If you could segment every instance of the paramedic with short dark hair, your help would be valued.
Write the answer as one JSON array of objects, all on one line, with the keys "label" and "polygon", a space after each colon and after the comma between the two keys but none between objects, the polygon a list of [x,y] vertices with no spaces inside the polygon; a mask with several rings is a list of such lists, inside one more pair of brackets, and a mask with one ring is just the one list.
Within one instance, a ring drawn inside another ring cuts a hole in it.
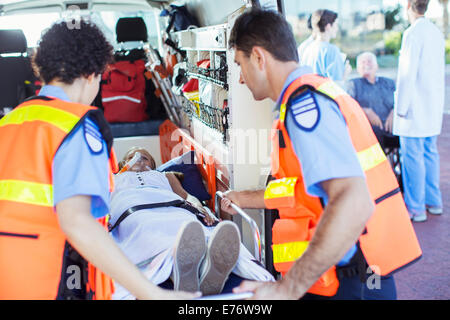
[{"label": "paramedic with short dark hair", "polygon": [[[295,41],[290,26],[282,16],[272,11],[254,9],[244,13],[237,19],[230,35],[229,46],[235,50],[235,61],[241,68],[240,83],[247,85],[256,100],[271,99],[276,102],[278,113],[272,132],[272,174],[276,180],[271,181],[263,191],[229,191],[221,206],[231,214],[230,201],[244,208],[261,208],[278,209],[280,217],[273,226],[273,259],[275,269],[283,274],[283,279],[275,283],[245,282],[234,292],[254,291],[253,299],[297,299],[302,298],[367,299],[396,299],[394,279],[389,275],[397,269],[419,258],[421,251],[409,218],[395,177],[360,106],[332,81],[314,74],[309,67],[299,67]],[[381,286],[375,288],[366,278],[374,272],[380,277]]]},{"label": "paramedic with short dark hair", "polygon": [[112,190],[113,172],[116,166],[110,129],[101,112],[97,108],[89,106],[97,94],[101,75],[112,56],[112,47],[98,28],[90,22],[81,20],[78,28],[69,28],[65,22],[56,23],[43,35],[33,61],[34,65],[45,85],[38,96],[25,101],[0,121],[0,208],[0,299],[110,299],[113,291],[112,277],[140,299],[160,299],[193,298],[196,294],[166,291],[151,284],[125,256],[96,218],[105,225],[104,217],[109,211],[110,190]]}]

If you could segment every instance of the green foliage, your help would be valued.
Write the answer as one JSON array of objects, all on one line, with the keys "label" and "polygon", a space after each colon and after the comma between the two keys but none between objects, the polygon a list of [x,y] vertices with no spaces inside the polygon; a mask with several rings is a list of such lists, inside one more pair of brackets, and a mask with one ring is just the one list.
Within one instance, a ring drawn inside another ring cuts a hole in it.
[{"label": "green foliage", "polygon": [[379,46],[384,48],[383,32],[379,31],[372,31],[370,32],[364,32],[357,36],[340,36],[332,40],[332,43],[339,47],[341,51],[345,53],[350,57],[352,56],[356,57],[360,52],[368,51],[375,52]]},{"label": "green foliage", "polygon": [[380,68],[390,68],[390,69],[399,67],[398,66],[398,56],[390,55],[381,55],[377,57],[378,64]]},{"label": "green foliage", "polygon": [[402,33],[397,31],[389,31],[391,32],[386,32],[384,35],[384,41],[386,53],[389,54],[398,55],[399,51],[401,47],[402,37]]},{"label": "green foliage", "polygon": [[388,30],[392,30],[394,26],[402,22],[401,11],[402,11],[402,7],[399,3],[396,7],[391,10],[385,10],[384,14],[385,16],[385,29]]},{"label": "green foliage", "polygon": [[445,45],[445,52],[446,60],[446,64],[450,64],[450,39],[447,39]]}]

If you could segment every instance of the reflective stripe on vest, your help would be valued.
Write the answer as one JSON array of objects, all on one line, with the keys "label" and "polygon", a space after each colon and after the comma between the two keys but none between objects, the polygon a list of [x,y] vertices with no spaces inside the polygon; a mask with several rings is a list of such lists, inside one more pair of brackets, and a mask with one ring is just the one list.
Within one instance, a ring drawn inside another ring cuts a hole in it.
[{"label": "reflective stripe on vest", "polygon": [[297,177],[290,177],[272,181],[270,182],[268,187],[265,192],[264,197],[270,199],[270,198],[285,197],[294,196],[295,189],[295,185],[297,181]]},{"label": "reflective stripe on vest", "polygon": [[279,198],[291,197],[295,197],[295,187],[298,177],[288,177],[290,178],[285,178],[271,181],[267,186],[264,195],[264,199],[267,200]]},{"label": "reflective stripe on vest", "polygon": [[300,241],[296,242],[292,242],[280,244],[276,244],[272,245],[273,255],[273,259],[274,263],[278,263],[289,262],[297,260],[306,250],[309,244],[309,241]]},{"label": "reflective stripe on vest", "polygon": [[[370,124],[358,103],[346,94],[343,90],[330,80],[316,75],[310,74],[296,79],[285,91],[280,104],[280,115],[273,128],[280,136],[272,134],[272,175],[277,179],[292,177],[299,177],[294,196],[284,197],[280,194],[276,197],[265,197],[266,208],[279,208],[280,220],[275,221],[273,228],[274,267],[284,275],[303,252],[297,243],[310,241],[323,211],[322,207],[318,207],[313,202],[319,198],[310,196],[306,192],[301,165],[295,153],[284,123],[289,100],[295,93],[301,93],[302,88],[309,88],[335,101],[344,117],[360,164],[366,176],[367,183],[372,199],[376,204],[375,212],[366,224],[366,232],[359,237],[359,244],[368,264],[377,266],[381,275],[386,275],[421,257],[421,250],[401,195],[398,191],[398,183],[383,151],[371,129]],[[332,295],[337,291],[338,281],[334,268],[330,268],[308,292],[323,295]],[[295,206],[286,206],[280,199],[295,199]],[[310,221],[307,223],[298,223],[302,221]]]},{"label": "reflective stripe on vest", "polygon": [[66,134],[70,132],[74,126],[80,119],[80,118],[75,115],[65,111],[53,107],[41,105],[32,105],[20,108],[19,108],[12,113],[7,114],[0,123],[0,127],[8,125],[19,125],[25,122],[40,121],[48,123],[57,127],[62,130]]},{"label": "reflective stripe on vest", "polygon": [[377,166],[383,162],[388,160],[387,159],[379,143],[377,143],[364,150],[357,153],[358,159],[362,169],[365,172]]},{"label": "reflective stripe on vest", "polygon": [[[384,161],[388,161],[379,143],[376,143],[370,147],[357,153],[359,162],[363,170],[366,171],[371,169],[380,164]],[[347,94],[343,90],[332,81],[329,81],[324,83],[317,88],[317,92],[318,91],[330,97],[331,98],[335,99],[342,95]],[[285,120],[287,107],[285,102],[280,105],[280,114],[279,118],[283,123]]]},{"label": "reflective stripe on vest", "polygon": [[[364,150],[357,152],[358,159],[363,171],[367,171],[375,167],[380,164],[384,161],[388,161],[381,147],[377,141],[377,143]],[[335,100],[340,97],[346,95],[346,92],[340,87],[330,80],[330,81],[325,82],[318,87],[317,90]]]},{"label": "reflective stripe on vest", "polygon": [[[296,177],[286,177],[284,178],[270,181],[266,188],[264,195],[264,200],[268,208],[273,208],[288,207],[295,208],[295,189],[298,178]],[[295,241],[293,242],[286,242],[272,245],[273,255],[273,260],[275,264],[279,263],[292,262],[296,261],[305,251],[310,241]]]},{"label": "reflective stripe on vest", "polygon": [[0,180],[0,200],[14,201],[29,204],[49,207],[53,207],[53,186],[48,184],[30,182],[14,180]]},{"label": "reflective stripe on vest", "polygon": [[[43,97],[37,97],[21,104],[0,120],[0,134],[3,138],[0,148],[0,161],[2,165],[0,169],[0,230],[2,235],[0,239],[3,250],[0,250],[0,286],[0,299],[55,299],[60,292],[59,288],[66,285],[61,276],[67,272],[63,268],[66,237],[59,225],[53,206],[52,165],[54,156],[60,145],[88,112],[99,121],[100,131],[104,130],[108,133],[107,123],[98,110],[94,107]],[[114,287],[111,279],[89,263],[88,268],[90,272],[88,276],[89,282],[86,287],[95,291],[94,299],[110,299]],[[110,149],[110,154],[109,171],[110,187],[113,188],[113,171],[116,167],[114,150]],[[33,235],[33,238],[8,237],[7,234],[18,235]],[[100,223],[105,227],[105,219],[100,219]],[[109,137],[105,142],[112,145]]]},{"label": "reflective stripe on vest", "polygon": [[316,90],[320,92],[325,94],[334,100],[338,98],[340,96],[348,94],[340,87],[334,82],[331,80],[329,80],[318,86]]}]

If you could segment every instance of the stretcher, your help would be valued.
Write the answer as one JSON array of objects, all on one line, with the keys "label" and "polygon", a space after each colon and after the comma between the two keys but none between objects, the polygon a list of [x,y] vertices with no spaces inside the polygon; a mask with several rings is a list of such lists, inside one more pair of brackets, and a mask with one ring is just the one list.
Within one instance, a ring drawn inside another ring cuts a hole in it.
[{"label": "stretcher", "polygon": [[159,59],[158,55],[154,49],[149,46],[145,46],[145,50],[148,61],[146,65],[146,69],[151,73],[151,79],[153,83],[157,89],[158,95],[161,100],[168,115],[170,120],[176,123],[181,123],[176,108],[180,109],[180,104],[177,98],[171,91],[172,86],[166,70]]},{"label": "stretcher", "polygon": [[[217,186],[216,163],[212,154],[196,141],[186,130],[182,130],[169,120],[166,120],[160,127],[160,140],[161,156],[163,163],[171,159],[179,156],[189,151],[195,151],[195,161],[204,180],[208,191],[214,197],[208,203],[208,207],[215,213],[216,217],[220,218],[220,199],[223,198],[223,192],[217,190]],[[254,256],[257,261],[262,262],[261,238],[259,229],[256,222],[243,210],[233,203],[232,208],[236,211],[249,226],[252,232]]]},{"label": "stretcher", "polygon": [[[259,229],[255,221],[243,210],[235,204],[231,203],[231,207],[248,223],[252,231],[254,247],[254,254],[257,261],[262,262],[261,247],[261,241]],[[221,191],[217,191],[215,195],[215,208],[216,216],[219,217],[220,209],[220,204],[219,197],[220,199],[224,198],[224,195]]]}]

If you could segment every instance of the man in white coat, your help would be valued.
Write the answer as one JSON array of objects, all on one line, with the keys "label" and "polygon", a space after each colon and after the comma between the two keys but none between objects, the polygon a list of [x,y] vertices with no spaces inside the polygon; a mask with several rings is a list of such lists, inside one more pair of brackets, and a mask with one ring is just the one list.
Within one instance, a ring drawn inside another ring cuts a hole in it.
[{"label": "man in white coat", "polygon": [[439,185],[440,165],[437,143],[437,136],[441,133],[443,116],[445,87],[445,42],[442,32],[430,21],[424,17],[429,0],[408,0],[407,11],[411,25],[404,33],[400,52],[397,83],[397,90],[395,94],[393,133],[400,136],[400,140],[402,159],[402,169],[405,201],[413,221],[426,221],[427,217],[426,212],[433,214],[442,214],[442,199]]}]

